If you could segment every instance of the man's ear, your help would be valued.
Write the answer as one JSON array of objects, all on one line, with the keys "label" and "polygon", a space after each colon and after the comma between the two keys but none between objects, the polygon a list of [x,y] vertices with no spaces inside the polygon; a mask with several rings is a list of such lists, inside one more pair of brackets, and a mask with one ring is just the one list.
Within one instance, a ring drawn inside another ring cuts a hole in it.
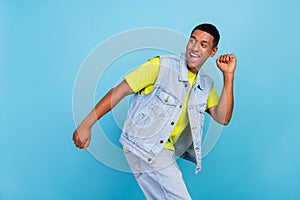
[{"label": "man's ear", "polygon": [[213,48],[210,54],[210,57],[213,57],[216,53],[218,49],[217,45],[216,47]]}]

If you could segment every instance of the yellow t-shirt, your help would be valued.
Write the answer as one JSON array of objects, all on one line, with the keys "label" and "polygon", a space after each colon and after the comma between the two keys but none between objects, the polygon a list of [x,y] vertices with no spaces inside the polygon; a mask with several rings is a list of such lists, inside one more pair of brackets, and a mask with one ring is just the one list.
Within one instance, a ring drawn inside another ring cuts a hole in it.
[{"label": "yellow t-shirt", "polygon": [[[159,73],[160,63],[160,57],[155,57],[150,59],[139,67],[125,76],[126,81],[130,87],[134,92],[139,92],[144,95],[150,93],[154,86]],[[166,149],[174,150],[174,144],[183,130],[187,126],[189,121],[187,111],[187,103],[189,98],[191,86],[185,99],[183,107],[182,112],[177,123],[172,132],[169,139],[164,146]],[[217,105],[219,100],[219,96],[217,94],[215,86],[211,91],[208,97],[207,104],[207,108],[213,107],[213,106]],[[190,85],[193,85],[196,75],[189,70],[188,71],[188,78]]]}]

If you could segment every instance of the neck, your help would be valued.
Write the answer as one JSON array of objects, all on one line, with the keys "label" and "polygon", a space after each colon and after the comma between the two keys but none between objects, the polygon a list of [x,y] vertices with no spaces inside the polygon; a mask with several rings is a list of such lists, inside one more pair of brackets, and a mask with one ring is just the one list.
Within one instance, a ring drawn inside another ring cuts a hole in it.
[{"label": "neck", "polygon": [[195,74],[197,74],[199,70],[200,69],[195,68],[191,68],[188,66],[187,65],[188,70]]}]

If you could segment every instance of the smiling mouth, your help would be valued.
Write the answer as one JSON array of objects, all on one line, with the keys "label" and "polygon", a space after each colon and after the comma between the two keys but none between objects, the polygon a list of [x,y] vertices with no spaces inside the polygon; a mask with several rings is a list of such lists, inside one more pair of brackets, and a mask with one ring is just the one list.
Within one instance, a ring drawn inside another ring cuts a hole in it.
[{"label": "smiling mouth", "polygon": [[190,57],[195,58],[200,58],[200,56],[191,52],[189,53]]}]

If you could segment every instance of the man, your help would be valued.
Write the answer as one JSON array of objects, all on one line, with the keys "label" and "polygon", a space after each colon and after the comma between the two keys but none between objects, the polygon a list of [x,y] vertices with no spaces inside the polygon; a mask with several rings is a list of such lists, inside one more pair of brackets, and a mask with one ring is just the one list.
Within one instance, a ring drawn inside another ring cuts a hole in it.
[{"label": "man", "polygon": [[98,103],[95,108],[82,122],[77,128],[72,136],[76,147],[86,149],[89,145],[91,138],[91,128],[95,122],[114,107],[121,99],[130,94],[136,93],[126,118],[120,139],[125,151],[125,155],[139,185],[147,199],[191,199],[184,182],[181,172],[174,159],[175,154],[196,164],[196,174],[201,170],[201,142],[205,111],[209,113],[216,122],[227,125],[231,118],[233,107],[233,83],[236,59],[233,54],[220,55],[215,62],[223,74],[224,84],[220,99],[217,95],[212,79],[200,69],[208,57],[212,57],[217,53],[220,35],[216,27],[210,24],[200,24],[194,28],[187,44],[185,54],[160,56],[150,59],[138,68],[126,75],[123,81],[117,86],[109,91]]}]

